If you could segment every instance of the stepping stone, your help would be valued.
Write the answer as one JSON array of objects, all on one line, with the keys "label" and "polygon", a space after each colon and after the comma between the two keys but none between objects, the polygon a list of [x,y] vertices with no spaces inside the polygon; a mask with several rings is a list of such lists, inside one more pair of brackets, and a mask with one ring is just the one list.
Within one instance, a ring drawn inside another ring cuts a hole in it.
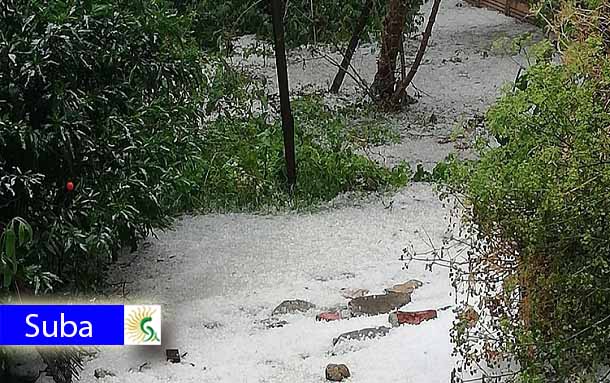
[{"label": "stepping stone", "polygon": [[344,298],[351,299],[357,298],[365,296],[370,293],[368,289],[352,288],[342,288],[341,290],[341,294]]},{"label": "stepping stone", "polygon": [[411,298],[410,294],[404,294],[388,293],[390,294],[376,295],[372,295],[356,298],[351,300],[348,305],[351,311],[354,316],[363,315],[371,315],[386,314],[402,307],[410,302]]},{"label": "stepping stone", "polygon": [[415,290],[423,285],[422,281],[416,280],[411,280],[404,283],[395,285],[392,287],[384,290],[387,293],[411,294],[414,290]]},{"label": "stepping stone", "polygon": [[309,302],[302,300],[297,299],[295,300],[285,300],[272,311],[272,316],[292,313],[301,312],[306,312],[316,307],[315,305]]},{"label": "stepping stone", "polygon": [[348,368],[345,364],[329,364],[326,368],[325,372],[326,380],[339,382],[351,376],[350,372]]},{"label": "stepping stone", "polygon": [[437,318],[437,310],[423,310],[425,311],[405,312],[398,311],[389,314],[389,322],[395,327],[405,324],[419,325],[421,323],[425,321]]},{"label": "stepping stone", "polygon": [[362,340],[385,336],[390,332],[390,328],[383,326],[379,327],[367,328],[361,330],[357,330],[341,334],[338,337],[333,339],[333,346],[340,342],[348,340]]}]

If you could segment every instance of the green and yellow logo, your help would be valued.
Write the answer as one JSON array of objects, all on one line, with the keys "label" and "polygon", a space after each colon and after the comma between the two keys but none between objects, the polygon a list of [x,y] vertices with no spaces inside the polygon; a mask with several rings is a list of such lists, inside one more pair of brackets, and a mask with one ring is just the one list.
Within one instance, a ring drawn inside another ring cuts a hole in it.
[{"label": "green and yellow logo", "polygon": [[147,305],[143,306],[125,306],[125,345],[161,345],[161,310],[160,306],[154,306]]}]

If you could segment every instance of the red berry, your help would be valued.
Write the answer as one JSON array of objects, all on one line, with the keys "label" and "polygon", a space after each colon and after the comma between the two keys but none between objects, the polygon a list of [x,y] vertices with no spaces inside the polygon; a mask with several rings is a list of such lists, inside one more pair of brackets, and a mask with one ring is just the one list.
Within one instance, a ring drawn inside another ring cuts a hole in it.
[{"label": "red berry", "polygon": [[73,182],[69,181],[66,184],[66,188],[68,192],[70,192],[74,190],[74,186]]}]

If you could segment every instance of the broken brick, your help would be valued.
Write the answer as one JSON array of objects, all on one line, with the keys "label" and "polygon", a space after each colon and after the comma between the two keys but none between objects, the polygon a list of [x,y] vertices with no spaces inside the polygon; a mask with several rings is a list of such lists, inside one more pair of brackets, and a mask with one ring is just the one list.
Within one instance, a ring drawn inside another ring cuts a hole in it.
[{"label": "broken brick", "polygon": [[418,325],[425,321],[437,318],[437,310],[425,310],[423,311],[405,312],[397,311],[389,314],[389,321],[394,328],[403,324],[407,324]]}]

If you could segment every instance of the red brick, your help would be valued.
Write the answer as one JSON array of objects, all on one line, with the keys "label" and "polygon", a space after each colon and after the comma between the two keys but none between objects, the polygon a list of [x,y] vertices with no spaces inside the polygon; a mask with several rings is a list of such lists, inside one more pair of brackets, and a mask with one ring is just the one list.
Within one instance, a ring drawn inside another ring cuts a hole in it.
[{"label": "red brick", "polygon": [[423,311],[405,312],[397,311],[389,314],[389,321],[394,327],[399,326],[403,324],[407,324],[418,325],[423,322],[429,320],[437,318],[437,310],[425,310]]}]

